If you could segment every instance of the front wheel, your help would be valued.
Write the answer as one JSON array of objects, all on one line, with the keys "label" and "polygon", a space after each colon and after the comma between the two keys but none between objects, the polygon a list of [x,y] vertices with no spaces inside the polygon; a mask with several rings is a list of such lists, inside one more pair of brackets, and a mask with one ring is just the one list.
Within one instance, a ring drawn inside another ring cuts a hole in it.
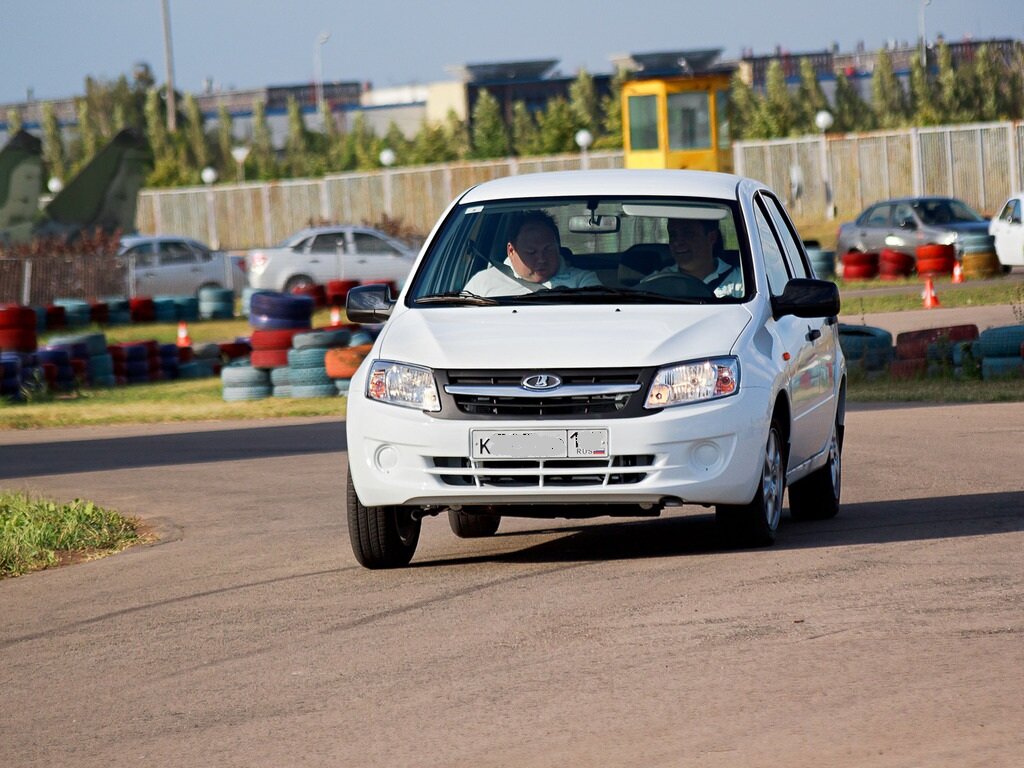
[{"label": "front wheel", "polygon": [[770,426],[765,448],[760,481],[753,500],[746,505],[717,505],[716,510],[716,522],[728,546],[741,547],[766,546],[772,544],[780,521],[785,489],[785,450],[778,423],[774,419]]},{"label": "front wheel", "polygon": [[833,518],[838,514],[840,505],[842,472],[842,462],[841,458],[844,426],[836,423],[829,446],[829,455],[826,464],[803,479],[794,483],[789,489],[789,502],[791,517],[796,520],[820,520]]},{"label": "front wheel", "polygon": [[347,516],[351,546],[358,562],[366,568],[379,569],[402,567],[407,566],[416,551],[422,523],[415,518],[409,508],[398,506],[386,506],[370,507],[363,505],[357,496],[349,469],[347,481]]}]

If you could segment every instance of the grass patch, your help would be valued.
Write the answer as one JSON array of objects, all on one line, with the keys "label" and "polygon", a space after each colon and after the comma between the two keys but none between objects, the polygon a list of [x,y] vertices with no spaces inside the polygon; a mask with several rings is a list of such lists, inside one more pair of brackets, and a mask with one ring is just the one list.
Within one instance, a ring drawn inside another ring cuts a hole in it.
[{"label": "grass patch", "polygon": [[[841,313],[844,318],[857,315],[922,309],[923,282],[919,279],[907,279],[880,285],[876,282],[836,280],[840,290],[842,305]],[[955,285],[946,280],[933,283],[943,308],[1007,305],[1011,306],[1021,303],[1024,298],[1024,288],[1018,280],[978,284],[964,283]],[[904,288],[903,292],[895,293],[889,292],[843,297],[844,291],[882,289],[891,287]]]},{"label": "grass patch", "polygon": [[20,575],[34,570],[106,555],[122,550],[142,540],[134,522],[88,501],[76,500],[65,504],[35,499],[20,493],[0,492],[0,578]]},{"label": "grass patch", "polygon": [[848,400],[852,402],[919,402],[942,403],[988,403],[1024,401],[1024,382],[1019,378],[988,380],[967,379],[963,380],[943,377],[914,380],[892,380],[886,377],[869,380],[851,375],[848,387]]},{"label": "grass patch", "polygon": [[219,377],[195,380],[159,382],[106,389],[86,389],[76,394],[55,396],[51,401],[15,404],[0,399],[0,429],[25,429],[49,427],[106,425],[112,424],[175,422],[317,416],[343,416],[346,401],[343,397],[299,399],[285,398],[269,398],[253,401],[225,402],[222,398],[222,385]]}]

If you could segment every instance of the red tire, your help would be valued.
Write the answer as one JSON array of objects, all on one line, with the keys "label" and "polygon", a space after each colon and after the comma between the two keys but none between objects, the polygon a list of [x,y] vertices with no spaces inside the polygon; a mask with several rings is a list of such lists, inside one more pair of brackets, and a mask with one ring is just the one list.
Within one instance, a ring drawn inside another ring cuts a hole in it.
[{"label": "red tire", "polygon": [[31,328],[8,328],[0,327],[0,351],[29,352],[35,351],[37,347],[37,334],[34,326]]},{"label": "red tire", "polygon": [[66,312],[64,306],[51,305],[46,306],[46,326],[47,330],[62,329],[66,327]]},{"label": "red tire", "polygon": [[917,358],[913,359],[907,359],[895,360],[890,364],[889,371],[891,378],[901,380],[909,380],[923,377],[927,370],[927,359],[923,358]]},{"label": "red tire", "polygon": [[943,245],[931,243],[918,246],[915,253],[918,260],[922,259],[941,258],[953,260],[955,257],[955,247],[950,244]]},{"label": "red tire", "polygon": [[976,340],[980,334],[976,324],[964,324],[962,325],[948,326],[916,331],[908,331],[900,333],[896,336],[896,347],[914,342],[923,341],[927,344],[944,338],[952,342]]},{"label": "red tire", "polygon": [[291,348],[293,337],[299,333],[308,332],[309,329],[301,329],[261,330],[254,330],[250,337],[250,342],[253,350],[278,350],[282,349],[286,350]]},{"label": "red tire", "polygon": [[844,280],[867,279],[875,278],[878,274],[878,265],[872,265],[853,264],[849,265],[844,264],[842,276]]},{"label": "red tire", "polygon": [[353,347],[332,348],[327,351],[324,362],[327,375],[335,379],[350,379],[354,374],[372,347],[372,343]]},{"label": "red tire", "polygon": [[148,297],[136,297],[129,300],[131,321],[136,323],[151,322],[155,321],[155,306],[152,298]]},{"label": "red tire", "polygon": [[919,275],[952,274],[955,262],[955,258],[936,257],[928,257],[924,258],[918,257],[917,262],[917,271]]},{"label": "red tire", "polygon": [[36,329],[36,316],[35,312],[32,308],[18,305],[9,305],[0,308],[0,329]]},{"label": "red tire", "polygon": [[232,360],[250,354],[252,348],[250,344],[242,342],[225,342],[218,345],[223,355]]},{"label": "red tire", "polygon": [[881,252],[879,260],[880,272],[883,275],[891,275],[908,276],[913,270],[915,266],[915,257],[906,253],[890,249],[885,249]]},{"label": "red tire", "polygon": [[272,368],[284,367],[288,365],[288,349],[255,349],[250,356],[250,361],[253,368],[269,369]]},{"label": "red tire", "polygon": [[849,266],[873,266],[877,268],[879,264],[879,254],[875,253],[867,253],[856,251],[850,251],[842,255],[842,262],[844,269]]},{"label": "red tire", "polygon": [[344,306],[350,289],[359,285],[358,281],[344,280],[332,280],[327,283],[326,288],[326,292],[328,303],[332,306]]},{"label": "red tire", "polygon": [[298,285],[289,292],[294,295],[303,295],[311,297],[314,301],[314,306],[319,307],[325,306],[327,302],[327,295],[324,286],[319,284],[311,285]]}]

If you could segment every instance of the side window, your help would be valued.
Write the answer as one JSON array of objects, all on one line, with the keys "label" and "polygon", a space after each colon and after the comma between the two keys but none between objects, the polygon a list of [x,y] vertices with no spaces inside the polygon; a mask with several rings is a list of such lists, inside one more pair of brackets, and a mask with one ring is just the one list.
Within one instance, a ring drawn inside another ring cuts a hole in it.
[{"label": "side window", "polygon": [[389,243],[378,236],[369,233],[355,232],[353,234],[354,248],[356,253],[365,254],[377,254],[398,255],[398,250]]},{"label": "side window", "polygon": [[759,200],[754,211],[755,224],[757,229],[764,259],[766,274],[771,294],[775,296],[780,296],[790,278],[781,246],[778,242],[766,215],[761,208],[763,202]]},{"label": "side window", "polygon": [[314,239],[310,251],[314,253],[334,253],[343,248],[343,244],[344,237],[342,233],[318,234]]},{"label": "side window", "polygon": [[130,256],[134,261],[136,268],[143,268],[153,266],[155,261],[154,254],[154,248],[152,243],[144,243],[133,247],[126,251],[126,255]]},{"label": "side window", "polygon": [[162,265],[183,265],[193,263],[196,261],[195,257],[192,251],[185,243],[178,241],[169,241],[159,244],[159,260]]},{"label": "side window", "polygon": [[762,198],[765,204],[787,257],[791,268],[791,272],[794,277],[803,278],[809,277],[809,272],[804,261],[804,257],[802,251],[778,201],[770,196],[764,195]]},{"label": "side window", "polygon": [[906,229],[916,229],[917,227],[912,208],[908,203],[901,203],[896,206],[893,215],[893,223],[898,227]]},{"label": "side window", "polygon": [[865,223],[867,227],[885,227],[889,226],[891,206],[887,205],[879,205],[872,210]]},{"label": "side window", "polygon": [[1014,199],[1009,201],[1000,216],[998,217],[1010,223],[1021,223],[1021,205],[1020,200]]}]

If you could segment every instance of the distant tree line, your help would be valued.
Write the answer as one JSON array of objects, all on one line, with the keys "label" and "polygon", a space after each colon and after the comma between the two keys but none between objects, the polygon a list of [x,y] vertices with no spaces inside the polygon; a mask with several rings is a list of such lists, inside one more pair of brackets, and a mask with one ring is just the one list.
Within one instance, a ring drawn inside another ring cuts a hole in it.
[{"label": "distant tree line", "polygon": [[936,51],[934,69],[926,69],[919,56],[914,55],[907,89],[893,71],[892,60],[887,50],[878,51],[872,78],[870,103],[863,99],[845,74],[837,73],[832,104],[825,96],[810,60],[801,60],[799,86],[794,90],[788,87],[781,63],[777,59],[768,64],[764,93],[757,93],[737,75],[732,78],[730,124],[732,136],[739,139],[776,138],[817,133],[814,116],[822,109],[830,111],[835,119],[831,131],[853,132],[904,127],[1024,119],[1024,55],[1019,47],[1014,61],[1006,61],[998,50],[987,45],[980,45],[972,62],[955,67],[948,46],[941,42]]}]

